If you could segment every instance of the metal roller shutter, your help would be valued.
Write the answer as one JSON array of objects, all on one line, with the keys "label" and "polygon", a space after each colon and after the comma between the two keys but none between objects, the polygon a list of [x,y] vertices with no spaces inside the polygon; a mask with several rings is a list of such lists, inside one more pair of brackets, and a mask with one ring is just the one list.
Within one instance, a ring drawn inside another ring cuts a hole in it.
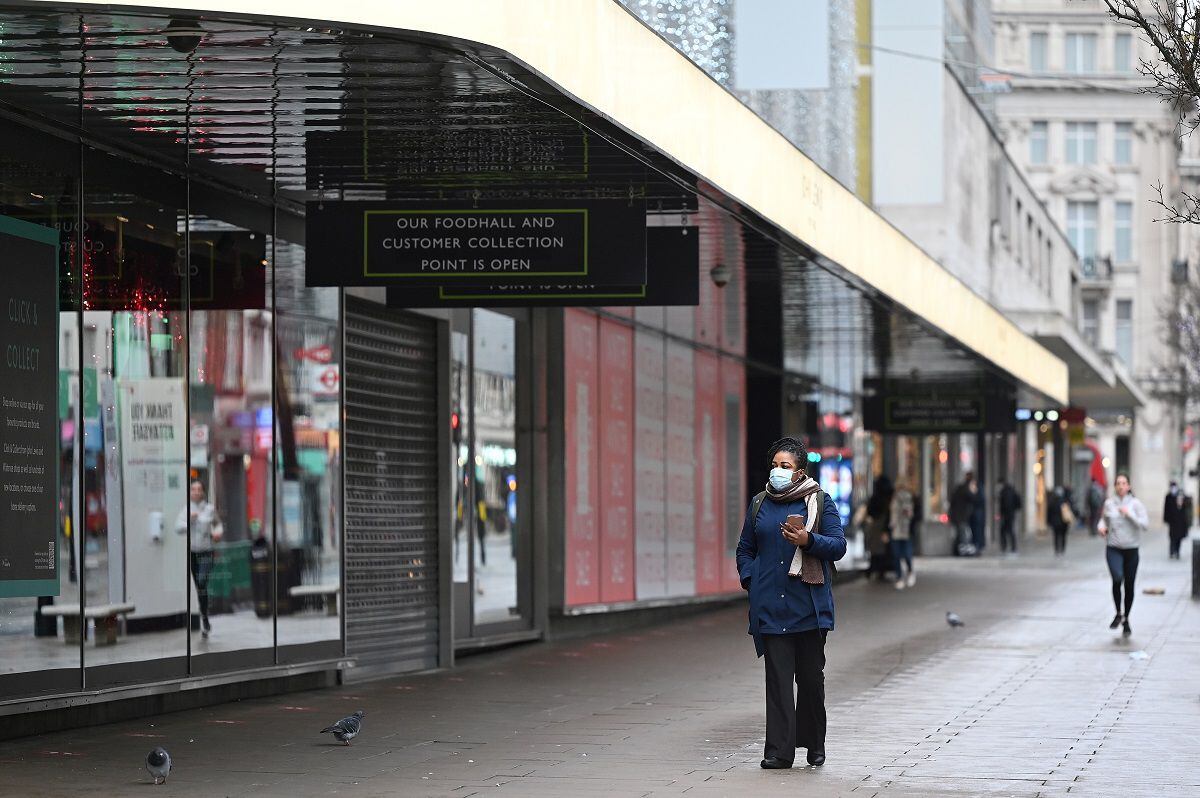
[{"label": "metal roller shutter", "polygon": [[433,320],[347,296],[345,394],[346,428],[346,531],[345,600],[347,653],[356,657],[359,667],[346,674],[351,677],[436,667],[439,637],[438,590],[437,330]]}]

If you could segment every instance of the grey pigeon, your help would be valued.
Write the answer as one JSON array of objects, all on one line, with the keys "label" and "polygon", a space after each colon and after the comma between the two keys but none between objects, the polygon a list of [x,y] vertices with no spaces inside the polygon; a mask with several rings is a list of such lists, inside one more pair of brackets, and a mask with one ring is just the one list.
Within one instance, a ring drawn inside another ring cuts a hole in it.
[{"label": "grey pigeon", "polygon": [[146,756],[146,769],[154,779],[156,785],[165,783],[172,767],[171,758],[167,751],[161,747],[156,747]]},{"label": "grey pigeon", "polygon": [[322,729],[320,733],[332,733],[338,741],[350,746],[350,741],[360,733],[364,712],[360,710],[352,715],[344,718],[332,725]]},{"label": "grey pigeon", "polygon": [[954,628],[961,627],[965,625],[961,618],[955,612],[946,612],[946,620],[949,625]]}]

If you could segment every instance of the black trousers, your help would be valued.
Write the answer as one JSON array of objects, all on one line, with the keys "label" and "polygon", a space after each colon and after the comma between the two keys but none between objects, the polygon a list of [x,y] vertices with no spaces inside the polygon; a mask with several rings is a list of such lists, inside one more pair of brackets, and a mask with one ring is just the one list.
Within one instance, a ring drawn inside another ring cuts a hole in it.
[{"label": "black trousers", "polygon": [[824,751],[827,721],[824,698],[825,630],[811,630],[795,634],[763,635],[766,679],[766,741],[763,758],[776,758],[789,762],[794,762],[797,747]]},{"label": "black trousers", "polygon": [[1017,543],[1014,526],[1014,516],[1007,516],[1002,514],[1001,519],[1000,536],[1001,552],[1010,551],[1017,552]]},{"label": "black trousers", "polygon": [[196,585],[200,611],[203,618],[208,618],[209,603],[208,584],[214,560],[213,551],[201,551],[199,552],[192,552],[190,562],[192,575]]},{"label": "black trousers", "polygon": [[1124,589],[1123,613],[1127,621],[1134,600],[1136,576],[1140,560],[1138,548],[1122,549],[1110,546],[1106,550],[1106,559],[1112,580],[1112,593],[1116,614],[1122,614],[1122,586]]},{"label": "black trousers", "polygon": [[1177,559],[1180,557],[1181,544],[1183,539],[1187,537],[1187,531],[1181,534],[1177,534],[1172,530],[1169,535],[1169,557]]},{"label": "black trousers", "polygon": [[1069,527],[1064,524],[1053,525],[1054,551],[1056,554],[1065,552]]}]

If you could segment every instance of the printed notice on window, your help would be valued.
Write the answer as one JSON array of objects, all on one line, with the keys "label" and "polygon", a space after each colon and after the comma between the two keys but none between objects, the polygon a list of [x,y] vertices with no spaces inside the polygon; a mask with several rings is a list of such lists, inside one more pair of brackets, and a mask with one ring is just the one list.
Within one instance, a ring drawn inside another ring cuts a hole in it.
[{"label": "printed notice on window", "polygon": [[0,597],[29,596],[54,596],[59,594],[58,455],[58,313],[57,234],[54,230],[0,215],[0,305],[0,485]]}]

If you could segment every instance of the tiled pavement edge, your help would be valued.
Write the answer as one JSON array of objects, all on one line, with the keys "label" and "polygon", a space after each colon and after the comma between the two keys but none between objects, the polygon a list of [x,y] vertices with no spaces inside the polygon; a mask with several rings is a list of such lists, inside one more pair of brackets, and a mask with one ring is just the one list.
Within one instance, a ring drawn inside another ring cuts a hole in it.
[{"label": "tiled pavement edge", "polygon": [[[922,561],[915,591],[859,582],[838,587],[839,625],[829,644],[830,763],[821,770],[761,771],[762,669],[744,632],[745,610],[740,607],[661,627],[573,642],[526,647],[466,660],[453,671],[248,702],[0,744],[0,795],[379,796],[906,795],[1125,796],[1200,795],[1200,607],[1188,597],[1190,567],[1168,562],[1157,534],[1145,548],[1139,588],[1160,586],[1164,596],[1138,595],[1133,614],[1134,636],[1128,643],[1105,628],[1112,611],[1100,541],[1075,538],[1067,561],[1052,561],[1043,549],[1014,560]],[[315,733],[326,723],[360,707],[368,711],[363,736],[347,749]],[[171,750],[177,765],[168,786],[153,788],[140,765],[146,750],[159,743]],[[941,616],[953,608],[968,621],[965,630],[949,630]]]}]

